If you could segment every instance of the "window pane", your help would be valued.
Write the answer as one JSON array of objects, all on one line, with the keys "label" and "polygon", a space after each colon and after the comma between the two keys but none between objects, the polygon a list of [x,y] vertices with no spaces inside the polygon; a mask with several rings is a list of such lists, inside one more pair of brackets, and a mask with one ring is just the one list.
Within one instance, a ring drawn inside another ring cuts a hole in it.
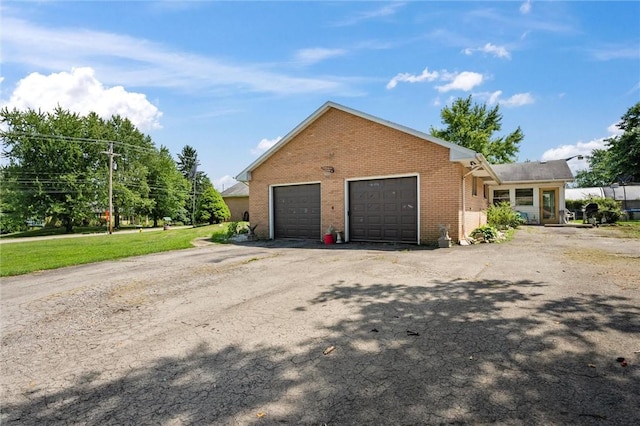
[{"label": "window pane", "polygon": [[533,206],[533,188],[526,188],[524,189],[516,189],[516,206]]},{"label": "window pane", "polygon": [[497,205],[498,204],[502,202],[510,202],[510,198],[509,191],[508,189],[506,190],[494,190],[493,193],[493,203]]}]

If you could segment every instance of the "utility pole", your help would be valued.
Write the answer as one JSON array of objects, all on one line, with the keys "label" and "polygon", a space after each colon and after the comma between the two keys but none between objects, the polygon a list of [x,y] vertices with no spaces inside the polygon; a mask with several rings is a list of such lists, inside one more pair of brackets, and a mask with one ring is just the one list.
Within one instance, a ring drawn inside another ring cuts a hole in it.
[{"label": "utility pole", "polygon": [[109,234],[113,234],[113,157],[117,155],[113,151],[113,142],[110,142],[109,151],[103,152],[103,154],[107,154],[109,157],[109,185],[108,192],[109,204],[108,219],[109,223],[108,226],[108,230]]},{"label": "utility pole", "polygon": [[195,219],[196,195],[196,187],[197,179],[196,181],[197,173],[197,160],[195,160],[194,163],[193,167],[191,171],[193,181],[192,214],[192,225],[195,229],[196,226]]}]

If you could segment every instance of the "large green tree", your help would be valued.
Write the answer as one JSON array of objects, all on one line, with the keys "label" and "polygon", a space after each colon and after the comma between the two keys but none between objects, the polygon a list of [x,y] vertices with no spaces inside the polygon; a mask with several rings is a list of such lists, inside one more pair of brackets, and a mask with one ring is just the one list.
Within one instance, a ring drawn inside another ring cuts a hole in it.
[{"label": "large green tree", "polygon": [[151,215],[154,222],[154,226],[158,226],[158,219],[165,217],[178,218],[182,219],[186,216],[185,207],[185,200],[188,198],[189,184],[178,169],[174,160],[166,147],[161,147],[158,153],[153,153],[148,159],[149,169],[148,182],[150,190],[150,197],[153,201],[151,209]]},{"label": "large green tree", "polygon": [[12,213],[26,219],[33,218],[44,220],[60,221],[69,233],[75,224],[85,222],[94,215],[100,183],[104,181],[104,171],[96,167],[106,161],[103,144],[95,143],[99,126],[94,126],[90,119],[67,111],[59,107],[50,113],[31,110],[24,111],[4,109],[0,112],[0,122],[4,130],[0,131],[3,147],[3,154],[9,162],[3,168],[3,186],[9,186],[2,195],[12,198],[2,202],[11,209]]},{"label": "large green tree", "polygon": [[576,181],[579,187],[604,186],[616,183],[640,182],[640,101],[630,108],[621,118],[617,126],[623,133],[605,140],[605,148],[593,151],[588,159],[589,169],[577,172]]},{"label": "large green tree", "polygon": [[114,159],[113,186],[114,221],[116,228],[120,226],[119,220],[121,216],[129,217],[150,214],[152,209],[153,202],[150,197],[150,190],[148,180],[150,159],[158,151],[150,137],[141,132],[126,118],[119,116],[114,116],[106,123],[104,138],[115,141],[113,148],[115,154]]},{"label": "large green tree", "polygon": [[476,104],[472,102],[472,96],[465,98],[458,98],[449,106],[443,108],[441,112],[442,123],[447,127],[442,129],[430,128],[431,135],[460,145],[480,153],[491,163],[497,164],[515,162],[519,146],[524,137],[520,127],[505,136],[493,137],[494,133],[499,132],[502,126],[502,116],[499,111],[499,104],[490,109],[486,104]]}]

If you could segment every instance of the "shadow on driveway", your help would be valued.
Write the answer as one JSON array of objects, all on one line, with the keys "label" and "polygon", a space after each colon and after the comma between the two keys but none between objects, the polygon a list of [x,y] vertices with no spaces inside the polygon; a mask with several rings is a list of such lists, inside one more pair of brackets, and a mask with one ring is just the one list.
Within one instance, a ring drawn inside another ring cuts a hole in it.
[{"label": "shadow on driveway", "polygon": [[640,308],[624,297],[609,297],[587,294],[550,301],[541,298],[545,283],[530,281],[437,281],[425,287],[386,283],[368,284],[337,282],[297,308],[303,322],[307,311],[339,306],[356,314],[326,326],[324,332],[335,349],[326,355],[327,341],[308,340],[293,347],[263,344],[250,351],[233,345],[214,351],[202,342],[185,357],[160,358],[143,368],[135,369],[120,377],[104,379],[96,372],[77,378],[73,386],[46,394],[26,394],[22,403],[2,405],[2,424],[46,424],[67,423],[96,425],[113,424],[389,424],[601,424],[630,425],[640,423],[640,370],[635,365],[625,366],[592,350],[599,333],[617,332],[629,336],[640,332]]}]

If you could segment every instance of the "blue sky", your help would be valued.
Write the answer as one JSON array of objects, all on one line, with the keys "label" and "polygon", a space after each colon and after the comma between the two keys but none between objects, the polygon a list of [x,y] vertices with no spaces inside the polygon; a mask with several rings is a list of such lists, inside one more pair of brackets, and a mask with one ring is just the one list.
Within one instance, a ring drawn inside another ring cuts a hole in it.
[{"label": "blue sky", "polygon": [[[500,104],[504,135],[520,126],[525,134],[518,160],[547,160],[588,153],[616,132],[615,122],[640,99],[640,2],[516,1],[485,2],[431,1],[383,2],[353,1],[228,2],[190,1],[3,1],[0,5],[1,71],[0,105],[9,107],[50,109],[57,105],[82,113],[93,110],[107,117],[116,112],[128,117],[158,145],[166,145],[175,156],[187,144],[196,148],[203,169],[220,190],[234,183],[233,178],[264,151],[328,100],[428,133],[430,126],[441,127],[440,110],[454,99],[471,95],[477,103]],[[582,166],[577,159],[570,163],[574,169]]]}]

